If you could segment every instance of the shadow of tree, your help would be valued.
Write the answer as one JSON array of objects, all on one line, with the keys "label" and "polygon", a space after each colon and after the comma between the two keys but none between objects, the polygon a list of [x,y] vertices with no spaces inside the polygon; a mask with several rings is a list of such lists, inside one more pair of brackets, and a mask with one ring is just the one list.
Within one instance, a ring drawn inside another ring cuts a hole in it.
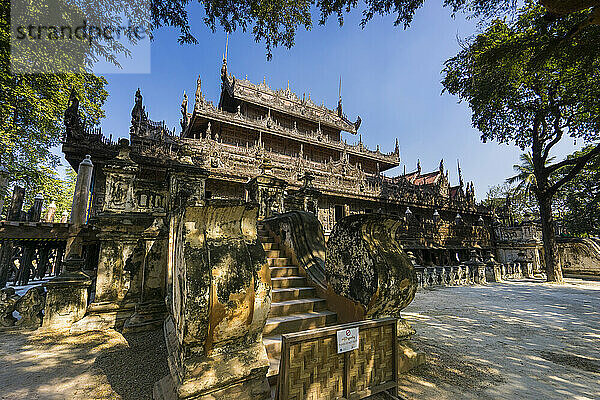
[{"label": "shadow of tree", "polygon": [[153,384],[169,373],[166,346],[161,328],[150,332],[134,333],[123,334],[129,346],[117,350],[105,352],[96,358],[94,365],[104,373],[113,390],[125,400],[152,399]]},{"label": "shadow of tree", "polygon": [[418,292],[414,301],[405,311],[403,316],[418,331],[414,339],[418,348],[427,354],[427,363],[402,377],[400,388],[405,395],[420,399],[551,398],[555,399],[600,398],[600,348],[597,343],[600,336],[600,284],[574,280],[564,285],[554,285],[529,280],[468,287],[442,287]]}]

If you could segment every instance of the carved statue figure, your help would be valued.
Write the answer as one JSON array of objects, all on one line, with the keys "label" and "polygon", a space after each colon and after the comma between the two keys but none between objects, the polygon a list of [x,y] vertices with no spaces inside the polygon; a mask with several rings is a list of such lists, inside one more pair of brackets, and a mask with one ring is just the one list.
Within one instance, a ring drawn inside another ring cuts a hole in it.
[{"label": "carved statue figure", "polygon": [[79,100],[76,93],[75,89],[71,87],[68,104],[64,114],[64,122],[66,129],[67,135],[74,136],[83,134],[83,126],[79,112]]}]

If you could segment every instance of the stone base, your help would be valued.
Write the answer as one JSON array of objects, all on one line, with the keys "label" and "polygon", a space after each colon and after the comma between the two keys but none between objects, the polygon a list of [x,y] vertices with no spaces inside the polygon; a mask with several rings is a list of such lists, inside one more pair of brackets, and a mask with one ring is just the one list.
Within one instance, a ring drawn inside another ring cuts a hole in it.
[{"label": "stone base", "polygon": [[236,383],[229,386],[212,391],[208,393],[200,394],[188,397],[178,397],[177,388],[171,376],[170,374],[156,383],[153,388],[153,400],[178,400],[182,399],[197,400],[271,400],[271,389],[266,380],[259,377],[253,378]]},{"label": "stone base", "polygon": [[76,322],[82,319],[86,314],[88,298],[88,290],[91,284],[91,281],[88,276],[82,273],[76,273],[55,278],[49,281],[44,285],[47,290],[47,294],[43,322],[41,327],[49,329],[69,329]]},{"label": "stone base", "polygon": [[118,331],[122,330],[127,320],[134,314],[135,308],[135,304],[121,304],[113,302],[93,302],[88,307],[85,317],[71,326],[71,332],[98,331],[109,329],[114,329]]},{"label": "stone base", "polygon": [[141,332],[161,328],[164,322],[166,315],[166,308],[164,303],[146,303],[135,306],[135,313],[124,322],[123,332]]},{"label": "stone base", "polygon": [[399,340],[398,345],[397,351],[398,361],[398,373],[400,374],[405,373],[425,363],[426,361],[426,357],[425,353],[416,349],[409,339],[405,339],[403,340]]},{"label": "stone base", "polygon": [[[232,354],[225,351],[216,352],[209,356],[190,357],[189,353],[180,358],[178,343],[174,330],[173,318],[169,317],[164,322],[165,341],[167,346],[169,366],[171,374],[155,384],[153,391],[154,399],[177,400],[271,400],[271,390],[266,376],[269,365],[265,348],[262,342],[251,344],[245,349]],[[183,360],[183,365],[179,365],[179,360]]]}]

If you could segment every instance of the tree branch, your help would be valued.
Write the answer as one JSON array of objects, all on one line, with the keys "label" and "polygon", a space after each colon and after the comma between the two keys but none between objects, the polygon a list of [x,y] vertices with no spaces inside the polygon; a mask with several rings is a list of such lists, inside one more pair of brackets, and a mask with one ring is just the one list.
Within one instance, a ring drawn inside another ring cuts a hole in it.
[{"label": "tree branch", "polygon": [[549,155],[549,153],[552,147],[558,143],[561,139],[563,135],[563,131],[559,129],[554,139],[544,148],[543,155],[542,159],[545,163]]},{"label": "tree branch", "polygon": [[560,187],[574,178],[585,166],[588,162],[600,153],[600,143],[594,149],[582,156],[572,159],[568,159],[553,165],[547,168],[550,171],[555,171],[565,166],[569,165],[573,165],[573,166],[567,175],[566,175],[558,181],[548,189],[548,194],[553,195]]}]

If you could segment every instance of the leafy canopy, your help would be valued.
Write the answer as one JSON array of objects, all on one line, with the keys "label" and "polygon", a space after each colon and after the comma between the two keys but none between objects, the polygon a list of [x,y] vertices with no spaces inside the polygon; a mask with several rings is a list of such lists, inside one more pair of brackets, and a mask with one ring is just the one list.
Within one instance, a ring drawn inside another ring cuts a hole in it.
[{"label": "leafy canopy", "polygon": [[[570,181],[563,186],[557,194],[557,198],[561,200],[564,205],[565,211],[564,215],[562,216],[564,229],[570,234],[577,236],[600,236],[600,158],[598,156],[589,163]],[[592,145],[587,147],[569,156],[569,159],[579,157],[593,150]],[[565,168],[560,174],[561,178],[570,172],[570,168]]]},{"label": "leafy canopy", "polygon": [[[362,8],[362,28],[376,15],[395,15],[394,25],[401,25],[406,28],[410,25],[417,10],[423,6],[426,0],[364,0],[360,6],[357,0],[196,0],[205,7],[204,23],[214,31],[217,25],[222,26],[226,32],[232,32],[238,29],[245,31],[251,30],[257,42],[265,42],[269,60],[273,48],[282,45],[288,48],[292,47],[297,29],[302,27],[309,31],[312,27],[313,13],[319,24],[324,24],[333,15],[341,26],[344,21],[344,16],[353,9]],[[152,0],[152,10],[153,28],[164,26],[173,26],[180,30],[179,43],[198,43],[191,31],[189,16],[187,9],[192,0]],[[455,12],[464,12],[473,17],[486,19],[516,10],[519,2],[515,0],[444,0],[444,6],[451,8]],[[600,6],[599,0],[540,0],[548,12],[548,18],[559,18],[563,15],[584,10],[589,19],[595,16],[593,7]]]},{"label": "leafy canopy", "polygon": [[96,125],[104,114],[102,107],[107,97],[105,78],[88,73],[72,74],[33,74],[21,75],[11,74],[9,60],[10,2],[2,2],[0,8],[0,162],[8,171],[10,185],[17,183],[26,187],[29,199],[45,189],[64,180],[56,175],[54,171],[58,164],[58,156],[50,150],[59,144],[64,131],[63,116],[68,103],[71,87],[75,90],[80,100],[80,106],[87,125]]},{"label": "leafy canopy", "polygon": [[573,13],[561,19],[551,22],[544,18],[544,9],[528,1],[528,6],[513,24],[500,19],[493,20],[486,31],[465,43],[463,50],[445,63],[443,84],[446,90],[468,103],[472,111],[473,126],[479,130],[483,141],[492,140],[502,143],[513,143],[524,149],[533,145],[534,134],[538,132],[545,145],[543,149],[544,163],[548,159],[549,151],[560,139],[563,133],[588,140],[596,139],[600,130],[600,58],[595,56],[600,38],[600,26],[593,26],[572,36],[571,33],[588,17],[585,12]]}]

